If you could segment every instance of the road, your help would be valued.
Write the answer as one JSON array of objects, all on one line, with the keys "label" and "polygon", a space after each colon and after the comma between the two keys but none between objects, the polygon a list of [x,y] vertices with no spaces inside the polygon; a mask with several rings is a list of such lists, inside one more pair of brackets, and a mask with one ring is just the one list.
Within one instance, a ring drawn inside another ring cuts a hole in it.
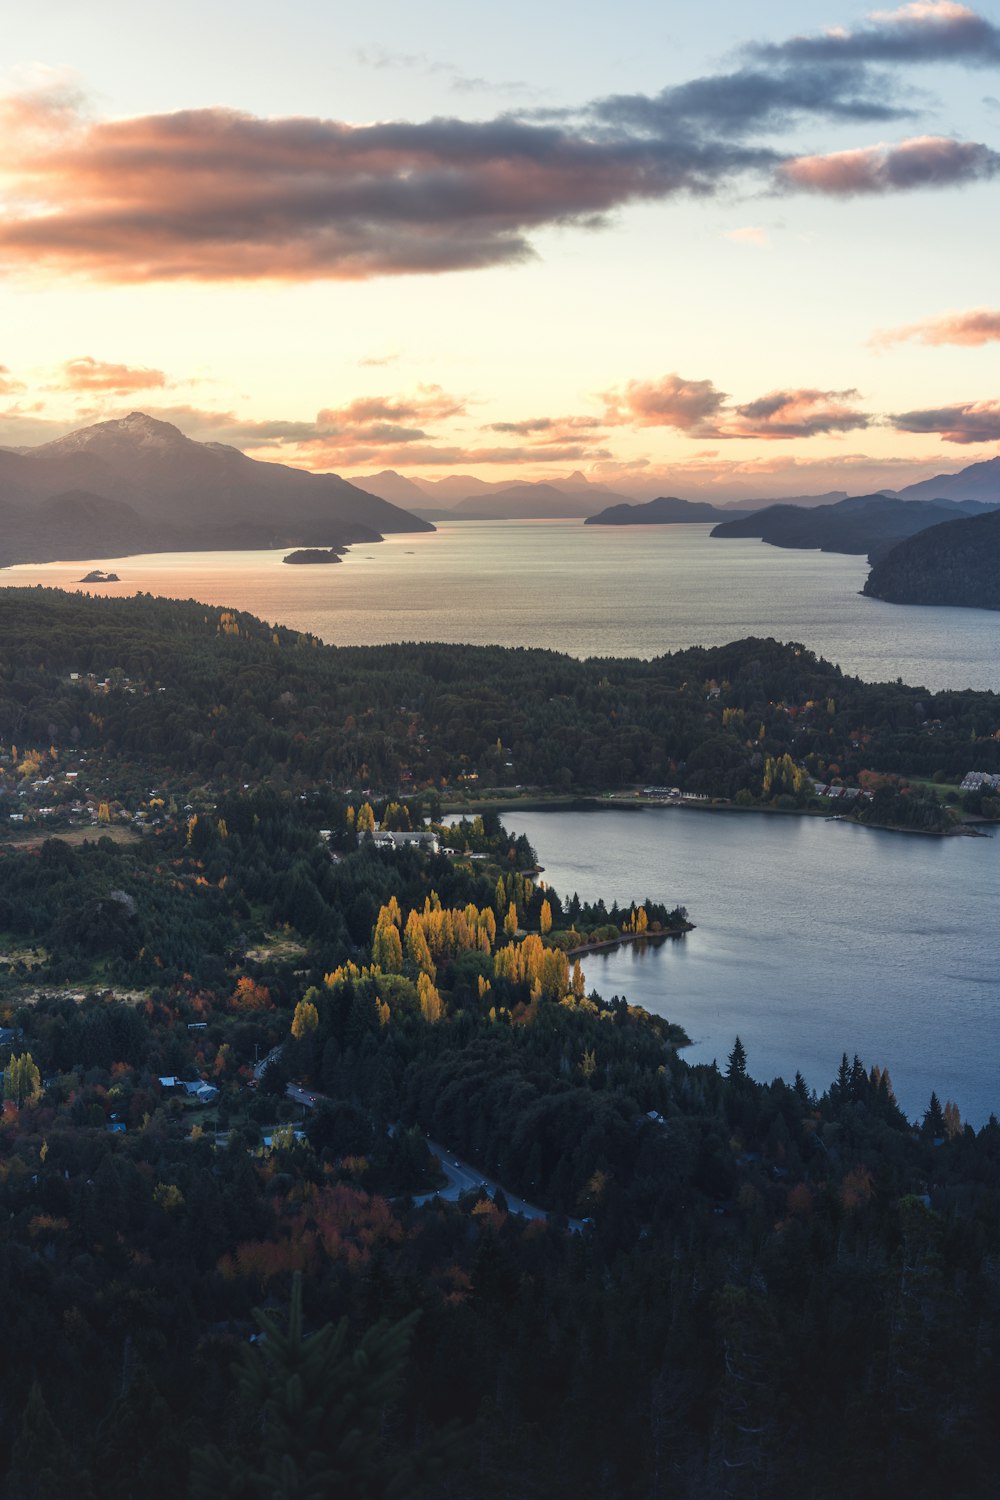
[{"label": "road", "polygon": [[[427,1144],[448,1180],[448,1186],[437,1191],[416,1196],[413,1201],[417,1206],[426,1203],[437,1197],[454,1202],[464,1193],[478,1191],[484,1187],[490,1198],[494,1198],[498,1190],[502,1192],[510,1211],[532,1220],[547,1220],[554,1215],[514,1195],[472,1165],[462,1160],[440,1143],[428,1138]],[[568,1218],[567,1223],[571,1232],[581,1233],[585,1226],[582,1220]]]},{"label": "road", "polygon": [[[502,1192],[510,1211],[532,1220],[547,1220],[556,1216],[512,1194],[477,1168],[458,1157],[442,1144],[427,1137],[427,1144],[448,1180],[448,1187],[414,1197],[413,1202],[419,1206],[439,1197],[447,1201],[456,1202],[463,1193],[480,1191],[484,1187],[490,1198],[494,1199],[498,1189]],[[323,1103],[332,1102],[323,1095],[290,1082],[286,1089],[287,1097],[306,1108],[312,1109]],[[586,1228],[583,1220],[568,1218],[566,1222],[571,1232],[580,1233]]]}]

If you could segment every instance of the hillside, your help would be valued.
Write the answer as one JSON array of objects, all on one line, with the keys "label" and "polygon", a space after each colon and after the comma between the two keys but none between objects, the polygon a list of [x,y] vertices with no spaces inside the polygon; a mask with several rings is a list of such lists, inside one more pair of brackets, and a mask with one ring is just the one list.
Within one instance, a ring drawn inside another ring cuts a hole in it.
[{"label": "hillside", "polygon": [[257,461],[224,444],[194,442],[172,425],[136,412],[123,419],[101,422],[34,449],[0,452],[0,499],[5,523],[0,541],[0,564],[100,555],[119,556],[136,551],[296,545],[344,545],[351,541],[375,541],[382,533],[434,530],[430,524],[332,474],[316,475],[284,465]]},{"label": "hillside", "polygon": [[978,513],[982,507],[976,502],[936,501],[907,501],[876,494],[846,499],[835,504],[806,510],[787,505],[776,505],[750,516],[726,521],[714,528],[712,537],[758,537],[771,545],[879,557],[902,539],[957,517]]},{"label": "hillside", "polygon": [[986,514],[939,524],[900,543],[875,564],[862,591],[869,596],[897,603],[946,605],[1000,610],[1000,509]]}]

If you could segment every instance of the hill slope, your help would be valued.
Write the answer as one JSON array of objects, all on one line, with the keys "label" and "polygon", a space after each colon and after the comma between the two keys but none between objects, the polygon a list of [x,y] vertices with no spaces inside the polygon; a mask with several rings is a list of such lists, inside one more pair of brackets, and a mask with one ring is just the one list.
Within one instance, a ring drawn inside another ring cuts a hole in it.
[{"label": "hill slope", "polygon": [[898,544],[874,566],[862,591],[867,595],[898,603],[947,605],[1000,610],[1000,509],[985,514],[937,525]]}]

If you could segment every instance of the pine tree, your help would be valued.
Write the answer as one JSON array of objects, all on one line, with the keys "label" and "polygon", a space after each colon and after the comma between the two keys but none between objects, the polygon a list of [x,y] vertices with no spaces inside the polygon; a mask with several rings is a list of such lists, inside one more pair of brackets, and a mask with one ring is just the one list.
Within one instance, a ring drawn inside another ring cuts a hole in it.
[{"label": "pine tree", "polygon": [[92,1494],[87,1476],[81,1474],[49,1412],[39,1385],[35,1380],[30,1389],[18,1436],[13,1445],[7,1477],[7,1494],[22,1500],[63,1500],[70,1495],[85,1497]]},{"label": "pine tree", "polygon": [[732,1080],[741,1080],[747,1077],[747,1061],[745,1049],[738,1034],[732,1050],[729,1055],[727,1064],[726,1077]]},{"label": "pine tree", "polygon": [[413,1469],[408,1460],[389,1450],[384,1438],[384,1416],[401,1380],[418,1312],[391,1325],[383,1320],[367,1331],[352,1350],[349,1346],[347,1318],[306,1335],[303,1326],[301,1274],[295,1273],[286,1329],[281,1327],[276,1316],[258,1310],[254,1313],[263,1337],[253,1350],[245,1350],[237,1372],[240,1401],[258,1421],[259,1451],[249,1462],[244,1453],[226,1454],[213,1445],[194,1453],[191,1493],[194,1500],[218,1500],[222,1497],[260,1497],[264,1500],[366,1500],[372,1496],[413,1494]]}]

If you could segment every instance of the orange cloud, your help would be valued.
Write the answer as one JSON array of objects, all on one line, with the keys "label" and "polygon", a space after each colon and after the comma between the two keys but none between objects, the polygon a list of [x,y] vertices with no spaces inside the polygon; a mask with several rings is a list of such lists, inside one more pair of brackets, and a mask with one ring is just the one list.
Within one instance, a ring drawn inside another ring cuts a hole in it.
[{"label": "orange cloud", "polygon": [[876,333],[871,342],[878,347],[910,340],[933,346],[949,345],[976,346],[1000,340],[1000,311],[982,308],[962,313],[955,313]]},{"label": "orange cloud", "polygon": [[168,384],[165,374],[160,370],[109,363],[86,356],[66,361],[61,368],[61,380],[56,389],[78,392],[126,395],[139,391],[164,387]]},{"label": "orange cloud", "polygon": [[14,378],[6,366],[0,365],[0,396],[4,396],[22,393],[26,388],[24,384]]},{"label": "orange cloud", "polygon": [[930,187],[946,187],[988,179],[1000,171],[1000,155],[981,143],[957,141],[946,137],[923,136],[907,140],[896,146],[879,145],[821,155],[800,156],[782,164],[777,173],[779,183],[802,190],[835,196],[861,195]]},{"label": "orange cloud", "polygon": [[855,390],[831,391],[804,388],[774,391],[743,405],[731,406],[727,395],[716,388],[711,380],[691,381],[672,373],[655,382],[629,382],[621,392],[608,392],[606,420],[610,425],[656,426],[670,428],[696,438],[732,439],[739,438],[770,439],[808,438],[822,434],[845,432],[869,426],[872,417],[848,403],[860,394]]},{"label": "orange cloud", "polygon": [[627,423],[634,425],[667,427],[681,432],[704,433],[714,432],[714,422],[728,399],[725,393],[718,390],[711,380],[689,380],[677,374],[669,374],[653,382],[630,381],[621,392],[607,392],[608,409],[605,420],[612,425]]}]

